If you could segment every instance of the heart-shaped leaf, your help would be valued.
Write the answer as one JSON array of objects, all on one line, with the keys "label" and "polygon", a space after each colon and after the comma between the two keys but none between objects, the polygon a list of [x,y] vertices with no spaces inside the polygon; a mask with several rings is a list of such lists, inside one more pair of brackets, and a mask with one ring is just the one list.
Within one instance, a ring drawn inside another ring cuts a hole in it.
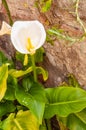
[{"label": "heart-shaped leaf", "polygon": [[33,83],[33,86],[29,91],[29,93],[27,92],[21,87],[16,88],[16,97],[20,104],[24,105],[25,106],[30,109],[31,112],[35,115],[41,125],[42,121],[43,115],[44,114],[45,102],[45,96],[42,86],[36,83],[35,82],[35,87]]},{"label": "heart-shaped leaf", "polygon": [[46,89],[46,94],[48,101],[48,103],[46,104],[44,117],[47,118],[49,118],[55,115],[56,113],[59,116],[65,117],[69,115],[70,113],[74,113],[79,112],[86,107],[86,91],[83,90],[79,88],[69,87],[58,87],[56,88],[50,88]]},{"label": "heart-shaped leaf", "polygon": [[14,113],[10,114],[6,120],[2,122],[1,127],[3,130],[39,130],[39,125],[36,118],[35,117],[30,111],[22,111],[22,110],[18,112],[16,116]]}]

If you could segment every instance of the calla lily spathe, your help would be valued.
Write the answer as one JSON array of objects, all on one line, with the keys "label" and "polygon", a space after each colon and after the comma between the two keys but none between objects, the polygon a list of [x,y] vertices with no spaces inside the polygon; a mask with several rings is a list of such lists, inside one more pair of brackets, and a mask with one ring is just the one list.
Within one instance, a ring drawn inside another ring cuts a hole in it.
[{"label": "calla lily spathe", "polygon": [[46,36],[45,30],[42,24],[38,21],[18,21],[14,23],[12,27],[11,34],[11,39],[13,44],[16,49],[17,50],[22,53],[27,54],[35,53],[34,52],[35,50],[41,47],[44,43]]},{"label": "calla lily spathe", "polygon": [[[11,39],[13,46],[14,44],[15,49],[21,53],[26,54],[31,54],[35,53],[35,51],[43,45],[45,41],[46,37],[46,33],[44,27],[39,21],[35,20],[33,21],[18,21],[14,22],[13,26],[11,28]],[[7,25],[9,26],[5,26],[8,27],[8,31],[6,28],[6,30],[5,34],[6,33],[10,31],[9,28],[11,26]],[[2,32],[3,26],[1,30],[0,32]]]}]

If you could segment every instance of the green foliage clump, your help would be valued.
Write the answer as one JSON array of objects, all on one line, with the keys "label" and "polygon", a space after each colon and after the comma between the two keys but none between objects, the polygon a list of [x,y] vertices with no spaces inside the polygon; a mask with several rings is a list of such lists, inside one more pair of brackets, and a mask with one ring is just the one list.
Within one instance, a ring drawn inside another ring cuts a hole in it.
[{"label": "green foliage clump", "polygon": [[[0,77],[0,128],[1,130],[5,130],[9,129],[10,130],[15,128],[15,130],[21,129],[23,130],[27,130],[31,129],[36,130],[40,130],[44,129],[46,130],[50,130],[50,121],[47,121],[47,127],[45,122],[51,118],[55,115],[56,115],[59,125],[61,129],[64,128],[64,130],[67,126],[71,130],[72,130],[76,128],[76,130],[80,130],[81,128],[86,129],[86,121],[85,123],[86,117],[85,111],[86,107],[86,91],[82,89],[75,77],[72,74],[68,75],[68,82],[57,87],[53,88],[45,88],[43,84],[39,83],[39,81],[35,82],[34,79],[32,72],[33,72],[33,68],[31,64],[31,59],[30,61],[30,65],[29,63],[25,66],[23,66],[22,57],[24,61],[24,56],[21,54],[17,53],[16,57],[19,62],[20,59],[20,63],[21,61],[23,67],[22,70],[18,70],[14,69],[14,65],[10,66],[11,65],[8,59],[6,58],[5,57],[3,53],[0,53],[0,58],[3,59],[2,62],[0,69],[0,73],[2,74]],[[40,60],[40,63],[43,59],[43,56],[44,50],[40,48],[35,55],[35,60],[37,64]],[[37,74],[42,74],[45,81],[48,77],[47,73],[42,67],[36,66],[36,70]],[[41,51],[41,55],[40,56],[38,55]],[[38,62],[38,58],[39,56],[39,61]],[[72,124],[70,123],[73,122]]]}]

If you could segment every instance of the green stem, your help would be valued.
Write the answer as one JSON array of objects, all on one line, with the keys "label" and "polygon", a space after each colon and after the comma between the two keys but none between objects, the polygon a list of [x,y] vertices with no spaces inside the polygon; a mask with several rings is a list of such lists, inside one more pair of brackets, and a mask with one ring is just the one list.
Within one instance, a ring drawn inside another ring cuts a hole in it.
[{"label": "green stem", "polygon": [[2,0],[2,4],[3,4],[7,12],[7,13],[9,20],[11,26],[13,24],[13,22],[10,12],[8,5],[6,0]]},{"label": "green stem", "polygon": [[37,77],[36,70],[35,59],[34,55],[35,54],[31,55],[32,64],[34,77],[34,81],[37,82]]},{"label": "green stem", "polygon": [[48,119],[46,120],[47,128],[48,130],[52,130],[51,126],[51,122],[50,119]]},{"label": "green stem", "polygon": [[81,0],[76,0],[76,9],[75,13],[76,11],[77,20],[82,27],[86,35],[86,29],[84,25],[79,16],[78,10],[79,6],[79,1]]}]

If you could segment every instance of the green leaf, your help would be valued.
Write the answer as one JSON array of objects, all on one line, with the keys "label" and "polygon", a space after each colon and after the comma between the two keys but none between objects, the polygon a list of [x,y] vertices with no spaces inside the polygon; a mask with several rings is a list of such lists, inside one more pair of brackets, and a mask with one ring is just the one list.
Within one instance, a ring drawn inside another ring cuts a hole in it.
[{"label": "green leaf", "polygon": [[86,91],[83,90],[79,88],[69,87],[58,87],[56,88],[50,88],[46,89],[46,95],[49,103],[47,104],[46,104],[44,117],[47,118],[49,118],[55,115],[56,113],[59,116],[65,117],[69,115],[70,113],[74,113],[79,112],[86,107]]},{"label": "green leaf", "polygon": [[27,74],[33,71],[33,68],[31,67],[30,66],[27,70],[23,71],[24,70],[19,70],[13,69],[9,70],[9,73],[12,77],[17,78],[18,78]]},{"label": "green leaf", "polygon": [[[78,117],[74,115],[76,114],[72,114],[67,118],[68,122],[68,123],[67,127],[71,129],[69,130],[86,130],[86,124],[79,119],[80,118],[76,118]],[[84,114],[86,114],[85,112]],[[72,123],[71,124],[71,122],[72,122]]]},{"label": "green leaf", "polygon": [[39,129],[40,130],[47,130],[46,126],[41,125]]},{"label": "green leaf", "polygon": [[7,84],[8,72],[8,65],[7,64],[3,64],[0,68],[0,99],[1,101],[4,96],[7,88]]},{"label": "green leaf", "polygon": [[1,103],[0,104],[0,117],[1,117],[6,114],[12,112],[14,112],[16,108],[12,102],[8,101]]},{"label": "green leaf", "polygon": [[23,88],[24,86],[25,91],[27,91],[28,92],[32,86],[33,82],[33,80],[32,79],[28,77],[29,78],[25,77],[27,78],[23,78],[22,83]]},{"label": "green leaf", "polygon": [[42,47],[38,49],[35,54],[35,62],[38,62],[36,63],[41,62],[43,61],[44,48]]},{"label": "green leaf", "polygon": [[20,61],[23,65],[24,59],[24,54],[22,54],[17,51],[16,52],[16,60]]},{"label": "green leaf", "polygon": [[36,118],[35,117],[30,111],[22,111],[22,110],[18,112],[16,116],[14,113],[10,114],[8,118],[4,121],[3,121],[2,125],[2,129],[5,130],[39,130],[39,125]]},{"label": "green leaf", "polygon": [[4,64],[9,63],[10,66],[8,67],[10,68],[14,66],[13,61],[8,59],[4,54],[4,53],[0,51],[0,66],[2,66]]},{"label": "green leaf", "polygon": [[4,62],[5,64],[8,60],[3,53],[3,52],[0,51],[0,67]]},{"label": "green leaf", "polygon": [[86,124],[86,109],[85,109],[81,111],[77,113],[75,113],[75,114],[82,122]]},{"label": "green leaf", "polygon": [[4,130],[1,128],[2,126],[2,121],[0,121],[0,126],[0,130]]},{"label": "green leaf", "polygon": [[13,85],[8,84],[6,93],[5,94],[4,99],[9,100],[15,100],[15,86]]},{"label": "green leaf", "polygon": [[[33,71],[33,67],[29,67],[29,68],[23,71],[23,70],[10,69],[9,72],[10,75],[15,78],[18,78],[27,74]],[[43,79],[46,80],[48,79],[48,72],[41,67],[36,67],[36,70],[38,74],[42,74],[43,75]]]},{"label": "green leaf", "polygon": [[73,38],[68,35],[64,35],[64,33],[62,33],[59,29],[53,28],[55,29],[51,28],[53,29],[49,29],[48,32],[49,35],[57,36],[58,38],[68,41],[72,42],[70,43],[72,44],[77,41],[79,41],[79,39],[77,38]]},{"label": "green leaf", "polygon": [[38,86],[38,83],[36,88],[36,86],[32,86],[35,87],[30,89],[32,90],[29,90],[29,93],[24,90],[23,88],[19,87],[16,89],[16,97],[19,103],[25,106],[30,109],[30,110],[36,117],[40,124],[42,123],[43,114],[44,114],[45,103],[44,99],[45,101],[44,96],[44,94],[42,93],[44,93],[42,88]]},{"label": "green leaf", "polygon": [[15,96],[15,89],[18,83],[17,79],[9,75],[8,76],[7,85],[7,89],[5,94],[4,99],[9,100],[15,100],[16,99]]},{"label": "green leaf", "polygon": [[29,93],[38,101],[46,103],[44,102],[46,102],[46,98],[45,91],[42,85],[38,83],[35,83],[35,81],[32,85],[32,86],[29,91]]},{"label": "green leaf", "polygon": [[[24,78],[22,82],[24,82],[22,84],[24,88],[24,89],[27,93],[28,91],[29,93],[30,94],[37,100],[44,102],[46,101],[46,98],[45,91],[42,85],[33,81],[31,78],[32,77],[28,78]],[[40,99],[39,97],[40,95]]]},{"label": "green leaf", "polygon": [[43,2],[41,2],[41,7],[42,5],[41,10],[42,12],[46,12],[50,9],[52,1],[53,0],[47,0],[46,2],[43,0]]},{"label": "green leaf", "polygon": [[[86,109],[82,110],[81,112],[73,114],[70,114],[67,118],[61,117],[59,117],[59,122],[63,123],[65,126],[71,130],[86,130]],[[71,124],[71,122],[72,122],[72,123]]]},{"label": "green leaf", "polygon": [[45,82],[48,78],[48,72],[41,67],[36,67],[37,74],[42,74],[44,80]]},{"label": "green leaf", "polygon": [[73,74],[69,74],[68,77],[68,81],[69,85],[73,86],[74,87],[80,87],[81,88],[80,84],[79,83]]}]

